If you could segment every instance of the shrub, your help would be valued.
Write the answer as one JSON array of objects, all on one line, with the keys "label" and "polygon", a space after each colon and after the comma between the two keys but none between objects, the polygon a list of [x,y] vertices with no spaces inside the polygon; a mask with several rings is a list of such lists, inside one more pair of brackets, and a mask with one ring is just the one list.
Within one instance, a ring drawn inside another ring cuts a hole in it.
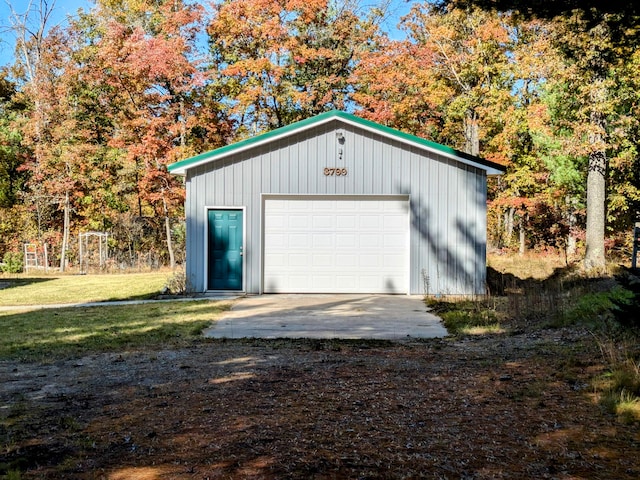
[{"label": "shrub", "polygon": [[6,252],[3,258],[3,262],[1,266],[1,270],[6,273],[19,273],[23,271],[23,266],[22,255],[14,252]]},{"label": "shrub", "polygon": [[183,295],[188,294],[193,292],[190,283],[187,278],[185,270],[181,267],[176,270],[167,280],[164,291],[165,293],[169,293],[175,295]]},{"label": "shrub", "polygon": [[587,293],[577,299],[576,304],[561,314],[561,325],[571,325],[580,323],[592,326],[604,326],[606,323],[616,319],[621,308],[633,305],[635,298],[634,293],[620,286],[616,286],[610,290],[602,292]]}]

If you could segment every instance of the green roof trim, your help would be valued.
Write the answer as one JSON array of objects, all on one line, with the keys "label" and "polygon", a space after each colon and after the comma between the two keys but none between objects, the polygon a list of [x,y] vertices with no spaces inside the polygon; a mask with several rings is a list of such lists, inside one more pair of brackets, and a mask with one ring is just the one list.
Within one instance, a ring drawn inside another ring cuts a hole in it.
[{"label": "green roof trim", "polygon": [[506,170],[504,166],[457,150],[432,141],[385,126],[342,111],[332,110],[273,130],[235,143],[224,146],[172,164],[167,167],[170,173],[183,174],[188,169],[237,151],[243,150],[257,144],[263,144],[272,139],[282,137],[300,130],[303,130],[336,118],[372,130],[389,137],[394,137],[401,141],[425,147],[430,150],[440,152],[448,156],[476,164],[481,167],[501,173]]}]

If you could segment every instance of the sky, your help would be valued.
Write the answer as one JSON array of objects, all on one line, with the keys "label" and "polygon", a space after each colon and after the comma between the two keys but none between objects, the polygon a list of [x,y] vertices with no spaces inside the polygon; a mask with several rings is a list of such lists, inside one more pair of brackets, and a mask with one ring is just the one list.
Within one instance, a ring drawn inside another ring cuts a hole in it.
[{"label": "sky", "polygon": [[[7,4],[7,2],[13,5],[16,13],[21,14],[25,13],[28,4],[31,3],[35,5],[39,4],[39,0],[0,0],[0,66],[12,63],[15,40],[14,34],[6,30],[11,24],[10,20],[11,10]],[[88,10],[93,3],[88,0],[47,0],[49,4],[54,4],[51,26],[66,22],[65,21],[68,15],[73,15],[81,8]]]},{"label": "sky", "polygon": [[[10,18],[11,11],[7,3],[8,2],[14,5],[14,10],[19,14],[24,14],[28,4],[32,3],[37,6],[41,0],[0,0],[0,66],[13,63],[13,58],[15,39],[14,35],[6,29],[11,25]],[[79,9],[89,10],[95,3],[90,0],[47,0],[49,4],[54,4],[51,26],[65,22],[68,16],[76,14]],[[389,32],[392,37],[396,37],[400,34],[395,30],[395,26],[403,15],[407,14],[413,1],[409,0],[391,0],[389,8],[390,17],[385,28]],[[369,3],[374,4],[374,1],[364,1],[364,6]]]}]

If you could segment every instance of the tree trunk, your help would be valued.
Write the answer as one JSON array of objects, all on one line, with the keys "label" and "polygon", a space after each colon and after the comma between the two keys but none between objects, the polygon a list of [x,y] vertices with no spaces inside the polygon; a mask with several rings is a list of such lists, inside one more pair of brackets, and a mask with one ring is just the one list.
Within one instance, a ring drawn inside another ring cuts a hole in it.
[{"label": "tree trunk", "polygon": [[464,121],[465,147],[465,152],[472,155],[477,156],[479,155],[479,130],[477,114],[470,109],[465,116]]},{"label": "tree trunk", "polygon": [[574,233],[577,223],[576,215],[575,212],[574,203],[568,195],[566,199],[567,210],[568,212],[566,216],[567,220],[568,228],[568,232],[566,242],[566,257],[568,258],[573,256],[576,254],[577,246],[577,241],[576,237]]},{"label": "tree trunk", "polygon": [[505,213],[505,244],[510,247],[512,238],[514,225],[514,215],[515,209],[511,206]]},{"label": "tree trunk", "polygon": [[170,265],[171,269],[175,269],[176,265],[175,260],[175,256],[172,241],[170,220],[169,215],[167,202],[164,195],[164,188],[163,190],[162,200],[163,204],[163,209],[165,228],[166,239],[168,252],[170,261]]},{"label": "tree trunk", "polygon": [[519,254],[520,256],[524,255],[524,254],[526,250],[525,237],[526,239],[525,233],[525,229],[524,227],[525,221],[524,217],[521,217],[519,223]]},{"label": "tree trunk", "polygon": [[586,248],[584,265],[587,270],[605,268],[605,250],[604,245],[605,223],[605,206],[607,162],[605,137],[606,125],[606,120],[604,116],[598,109],[607,96],[603,80],[595,80],[592,92],[590,120],[592,131],[589,136],[590,150],[588,165],[587,190]]},{"label": "tree trunk", "polygon": [[70,205],[69,192],[67,190],[65,194],[63,211],[64,213],[62,243],[61,249],[60,268],[60,272],[65,272],[66,266],[66,254],[68,249],[70,226]]},{"label": "tree trunk", "polygon": [[606,154],[603,150],[598,152],[592,152],[589,156],[589,170],[587,180],[587,209],[586,232],[586,250],[584,264],[587,269],[602,268],[605,266],[604,236],[605,226],[605,182]]}]

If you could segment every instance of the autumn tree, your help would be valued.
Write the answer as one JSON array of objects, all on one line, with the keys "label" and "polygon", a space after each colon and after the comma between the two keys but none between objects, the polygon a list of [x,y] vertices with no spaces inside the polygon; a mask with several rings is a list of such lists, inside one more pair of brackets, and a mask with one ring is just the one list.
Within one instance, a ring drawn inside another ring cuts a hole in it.
[{"label": "autumn tree", "polygon": [[502,113],[509,103],[513,76],[508,56],[512,41],[507,23],[500,16],[490,15],[479,9],[440,8],[436,5],[426,2],[416,4],[401,25],[407,32],[408,40],[404,42],[392,42],[389,46],[368,55],[356,72],[357,91],[353,96],[363,108],[362,115],[372,119],[393,121],[392,126],[424,135],[436,141],[449,144],[474,155],[482,154],[490,158],[497,150],[489,151],[490,138],[502,129]]},{"label": "autumn tree", "polygon": [[507,172],[492,187],[489,213],[494,219],[496,245],[511,245],[516,237],[519,250],[523,252],[528,244],[560,246],[575,245],[575,230],[569,227],[575,224],[575,196],[581,193],[570,188],[566,178],[552,172],[554,162],[564,157],[558,153],[558,132],[548,125],[551,116],[544,87],[562,63],[553,46],[548,22],[537,20],[528,21],[508,15],[500,15],[473,7],[458,8],[430,3],[417,4],[401,24],[409,36],[406,41],[383,41],[380,48],[365,55],[354,74],[355,89],[354,98],[362,108],[360,114],[374,120],[499,162],[507,166]]},{"label": "autumn tree", "polygon": [[6,72],[1,72],[5,74],[0,79],[0,252],[19,250],[21,237],[20,233],[26,230],[23,225],[26,216],[24,211],[22,194],[28,173],[21,169],[27,153],[22,145],[22,135],[19,122],[26,108],[25,104],[19,101],[17,94],[16,85],[5,77]]},{"label": "autumn tree", "polygon": [[207,28],[212,58],[211,70],[213,86],[224,90],[230,109],[244,126],[259,131],[270,130],[331,109],[347,109],[351,89],[348,80],[360,51],[369,47],[376,32],[380,13],[374,10],[368,17],[361,18],[356,11],[357,4],[353,2],[336,2],[325,0],[227,0],[215,5],[213,17]]},{"label": "autumn tree", "polygon": [[134,208],[139,217],[162,217],[169,263],[175,267],[171,220],[181,208],[184,192],[177,180],[166,171],[166,165],[193,153],[188,144],[188,131],[193,128],[196,106],[193,102],[193,93],[204,80],[193,62],[195,35],[203,10],[196,5],[188,5],[180,1],[143,2],[111,1],[98,1],[98,7],[93,14],[94,24],[86,23],[85,30],[92,39],[85,47],[90,54],[90,69],[97,74],[91,80],[96,88],[104,93],[109,105],[107,116],[114,125],[113,135],[108,139],[109,146],[119,153],[122,164],[119,174],[121,178],[127,178],[135,196]]},{"label": "autumn tree", "polygon": [[630,61],[639,43],[640,10],[636,2],[604,2],[593,0],[576,3],[571,1],[507,2],[500,0],[453,0],[457,4],[474,4],[490,10],[515,11],[524,16],[545,18],[552,21],[557,32],[556,46],[573,69],[573,78],[569,79],[572,89],[570,98],[575,99],[576,133],[583,139],[582,148],[588,159],[587,191],[586,248],[584,264],[587,269],[599,269],[605,265],[606,182],[610,166],[610,153],[614,147],[611,126],[612,117],[616,117],[616,98],[613,94],[617,69]]},{"label": "autumn tree", "polygon": [[433,76],[432,68],[435,62],[434,53],[423,50],[421,46],[409,41],[395,41],[382,37],[377,40],[377,48],[362,54],[360,63],[352,74],[354,89],[353,98],[359,108],[358,113],[368,119],[424,138],[443,142],[444,107],[453,94],[452,90]]},{"label": "autumn tree", "polygon": [[0,208],[10,208],[18,202],[18,198],[26,179],[26,172],[20,170],[23,160],[24,151],[21,146],[22,137],[16,121],[19,114],[27,107],[17,99],[16,85],[3,75],[0,79]]},{"label": "autumn tree", "polygon": [[563,116],[559,109],[564,106],[555,90],[556,84],[552,79],[559,77],[565,68],[560,55],[553,47],[551,24],[542,20],[525,20],[515,17],[511,21],[513,47],[509,55],[515,82],[511,90],[512,102],[506,106],[504,129],[492,140],[507,162],[507,172],[497,181],[498,187],[492,190],[489,213],[502,215],[500,238],[503,246],[511,241],[515,225],[518,229],[518,250],[523,253],[528,243],[539,248],[554,247],[565,251],[570,257],[575,252],[578,229],[578,210],[583,203],[582,196],[585,188],[580,188],[582,177],[578,170],[580,157],[567,153],[566,145],[571,137],[556,118]]},{"label": "autumn tree", "polygon": [[24,128],[24,143],[31,149],[31,158],[24,164],[29,173],[28,185],[30,192],[29,197],[36,211],[39,236],[42,238],[48,211],[51,206],[57,206],[57,210],[62,212],[62,223],[60,265],[61,271],[65,269],[70,226],[70,192],[72,180],[69,174],[69,159],[65,155],[64,148],[58,142],[56,127],[60,125],[57,116],[63,112],[65,107],[60,108],[60,76],[64,55],[64,45],[57,36],[61,32],[57,28],[53,34],[49,29],[51,16],[56,1],[39,0],[36,4],[30,1],[24,13],[17,13],[11,4],[11,27],[16,37],[17,62],[15,66],[16,75],[21,81],[21,93],[25,102],[30,103],[30,113]]},{"label": "autumn tree", "polygon": [[628,232],[631,225],[640,220],[640,158],[638,146],[640,142],[640,116],[636,113],[640,103],[640,50],[636,50],[624,64],[616,70],[615,81],[616,100],[615,115],[612,121],[610,132],[610,143],[614,146],[609,163],[609,183],[608,194],[607,223],[614,232]]}]

